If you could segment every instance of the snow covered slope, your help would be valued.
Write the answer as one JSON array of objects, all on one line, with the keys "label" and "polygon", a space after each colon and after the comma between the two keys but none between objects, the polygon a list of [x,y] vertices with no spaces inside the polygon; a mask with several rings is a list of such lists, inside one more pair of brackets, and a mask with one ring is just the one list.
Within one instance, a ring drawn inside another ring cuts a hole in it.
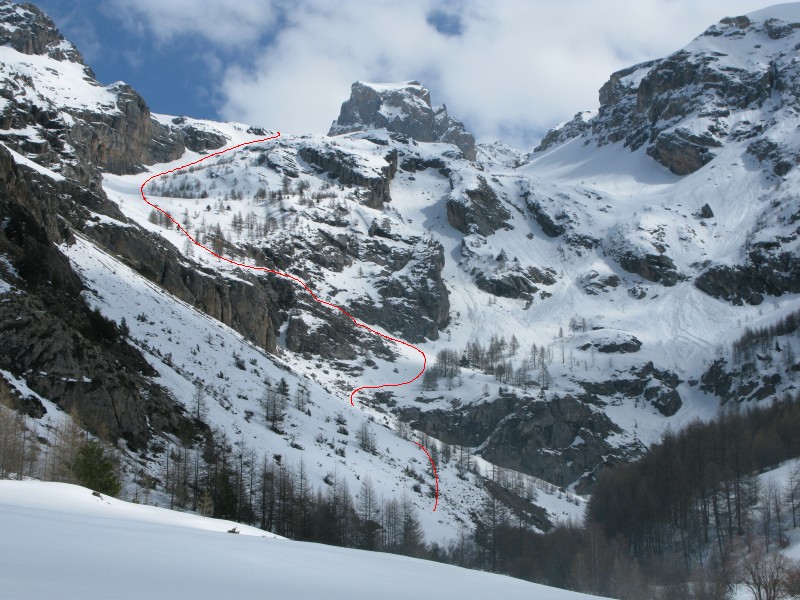
[{"label": "snow covered slope", "polygon": [[[106,597],[133,599],[164,597],[199,600],[229,597],[332,598],[369,598],[405,599],[418,593],[475,600],[489,597],[576,600],[593,597],[504,577],[410,558],[289,541],[246,526],[95,496],[87,489],[69,485],[26,481],[0,481],[0,528],[3,532],[3,542],[0,546],[0,577],[4,598],[22,600],[57,597],[66,600]],[[235,526],[239,536],[225,533]]]}]

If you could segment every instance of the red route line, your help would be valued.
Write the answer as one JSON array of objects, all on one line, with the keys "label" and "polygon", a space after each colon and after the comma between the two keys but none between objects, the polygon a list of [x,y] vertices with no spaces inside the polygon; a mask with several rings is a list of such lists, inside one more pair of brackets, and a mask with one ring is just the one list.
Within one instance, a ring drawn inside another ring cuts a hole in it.
[{"label": "red route line", "polygon": [[435,512],[438,505],[439,493],[439,482],[438,475],[434,461],[428,451],[423,445],[418,442],[414,441],[414,443],[422,449],[430,461],[432,467],[436,485],[435,494],[435,504],[433,510]]},{"label": "red route line", "polygon": [[[382,333],[357,320],[349,313],[339,306],[321,299],[312,291],[306,283],[296,276],[273,269],[238,262],[218,254],[195,239],[174,217],[158,206],[150,202],[144,192],[144,187],[152,180],[194,165],[209,159],[245,146],[277,139],[282,135],[279,131],[273,136],[247,141],[209,154],[197,160],[150,176],[140,187],[140,194],[145,203],[161,213],[176,225],[179,230],[197,246],[219,259],[239,267],[271,273],[293,280],[306,290],[316,302],[337,310],[349,317],[355,326],[363,328],[380,337],[403,345],[416,351],[422,356],[423,362],[422,368],[416,376],[409,380],[399,383],[389,383],[377,385],[367,385],[358,387],[351,392],[349,398],[351,406],[355,406],[353,399],[354,395],[361,390],[404,386],[416,381],[424,372],[427,364],[427,357],[421,349],[403,340]],[[436,499],[434,512],[438,503],[438,476],[433,460],[427,450],[420,444],[415,442],[425,453],[431,462],[436,480]]]}]

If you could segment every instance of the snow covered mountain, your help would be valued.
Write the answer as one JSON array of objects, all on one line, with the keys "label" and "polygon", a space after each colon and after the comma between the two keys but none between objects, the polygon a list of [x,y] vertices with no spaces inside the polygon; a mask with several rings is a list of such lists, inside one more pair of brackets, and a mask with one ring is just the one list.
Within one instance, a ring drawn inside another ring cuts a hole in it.
[{"label": "snow covered mountain", "polygon": [[[361,395],[354,409],[346,399],[355,386],[409,379],[421,369],[418,353],[395,347],[354,328],[350,320],[317,304],[303,290],[281,276],[258,276],[217,260],[189,244],[141,199],[139,188],[149,175],[201,158],[207,151],[271,135],[259,128],[150,114],[144,100],[125,84],[99,85],[76,51],[35,7],[4,2],[0,7],[7,46],[2,46],[3,128],[0,132],[3,230],[0,245],[3,399],[30,416],[29,428],[50,445],[72,413],[92,431],[121,442],[128,451],[129,495],[154,484],[163,502],[172,451],[190,448],[198,463],[204,437],[213,430],[232,442],[242,460],[248,453],[297,470],[302,460],[313,489],[347,485],[355,492],[366,474],[380,499],[407,497],[417,511],[428,541],[452,539],[487,495],[481,476],[466,473],[489,468],[469,450],[441,444],[401,422],[378,402]],[[152,182],[145,191],[201,241],[222,254],[297,274],[322,297],[344,306],[366,322],[416,342],[437,337],[449,314],[447,292],[439,274],[445,259],[437,240],[409,226],[391,233],[381,209],[390,196],[391,150],[355,134],[342,144],[323,138],[282,139],[251,146]],[[547,530],[555,520],[581,514],[583,501],[529,475],[502,476],[526,507],[530,525]],[[440,498],[429,462],[414,440],[422,442],[437,462]],[[336,172],[336,179],[313,171],[315,161]],[[437,144],[441,151],[461,156],[453,145]]]},{"label": "snow covered mountain", "polygon": [[[124,440],[145,471],[160,473],[168,447],[190,444],[204,427],[217,427],[241,445],[297,465],[303,456],[316,485],[335,475],[355,483],[367,472],[384,497],[408,493],[431,540],[453,536],[496,484],[524,502],[532,527],[581,513],[581,499],[555,488],[589,491],[599,471],[637,455],[665,429],[714,414],[721,402],[767,399],[794,388],[797,327],[785,329],[780,343],[746,359],[732,351],[745,330],[771,326],[798,309],[798,123],[800,4],[783,5],[743,17],[725,18],[674,55],[613,74],[600,93],[600,107],[554,130],[527,156],[501,144],[481,145],[418,83],[356,83],[328,135],[287,136],[248,145],[178,170],[215,150],[268,137],[274,132],[244,125],[151,114],[144,100],[126,84],[99,85],[78,52],[36,8],[0,2],[0,212],[3,224],[0,239],[0,370],[44,435],[58,408],[78,413],[90,428]],[[243,269],[199,249],[140,196],[140,187],[151,175],[170,171],[145,185],[146,197],[214,252],[234,261],[289,273],[369,326],[419,346],[429,358],[427,374],[409,386],[357,393],[353,409],[347,399],[354,387],[411,380],[421,369],[419,353],[366,332],[286,278]],[[441,480],[439,509],[433,513],[433,475],[414,438],[433,450]],[[271,386],[284,379],[294,404],[276,414]],[[208,404],[205,416],[197,406],[198,388]]]}]

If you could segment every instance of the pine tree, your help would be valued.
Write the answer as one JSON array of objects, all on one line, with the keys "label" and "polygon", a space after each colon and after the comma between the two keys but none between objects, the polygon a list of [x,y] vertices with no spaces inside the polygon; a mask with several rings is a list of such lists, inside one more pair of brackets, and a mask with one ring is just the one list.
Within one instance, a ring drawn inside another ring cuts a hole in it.
[{"label": "pine tree", "polygon": [[411,556],[418,556],[423,548],[423,536],[420,522],[417,514],[417,510],[410,497],[404,493],[400,504],[401,518],[401,538],[400,542],[401,548],[401,553]]},{"label": "pine tree", "polygon": [[273,389],[271,381],[267,378],[264,383],[264,387],[260,403],[265,413],[265,418],[273,431],[280,433],[282,424],[285,418],[286,405],[289,389],[283,377],[276,389]]},{"label": "pine tree", "polygon": [[220,255],[223,253],[225,245],[225,238],[219,223],[215,227],[213,236],[212,241],[212,249],[215,254]]},{"label": "pine tree", "polygon": [[295,493],[295,509],[294,514],[295,522],[294,527],[295,539],[302,540],[307,540],[311,538],[312,510],[313,491],[309,479],[307,470],[302,455],[296,477],[296,483],[294,487]]},{"label": "pine tree", "polygon": [[376,549],[378,541],[377,536],[380,530],[380,526],[376,519],[378,512],[378,504],[377,495],[370,479],[369,475],[365,475],[362,481],[358,496],[358,516],[360,520],[361,534],[360,547],[368,550],[372,550]]},{"label": "pine tree", "polygon": [[488,554],[488,566],[492,572],[497,572],[497,565],[499,545],[499,533],[501,528],[507,524],[507,515],[505,507],[489,492],[482,506],[478,528],[476,532],[476,541]]},{"label": "pine tree", "polygon": [[192,416],[198,421],[203,422],[207,416],[208,410],[205,398],[205,394],[202,383],[199,379],[195,381],[195,391],[192,400]]},{"label": "pine tree", "polygon": [[284,377],[282,377],[279,382],[277,388],[277,393],[283,397],[288,398],[290,390],[289,391],[289,386]]},{"label": "pine tree", "polygon": [[371,453],[375,453],[376,449],[374,434],[370,431],[369,422],[365,420],[361,425],[356,434],[356,436],[361,448],[365,451]]},{"label": "pine tree", "polygon": [[116,466],[114,461],[97,441],[91,440],[82,445],[77,451],[74,462],[74,472],[79,484],[102,494],[117,496],[122,488],[116,473]]},{"label": "pine tree", "polygon": [[517,352],[519,348],[519,342],[515,335],[512,334],[512,335],[509,346],[509,351],[512,356],[516,355]]}]

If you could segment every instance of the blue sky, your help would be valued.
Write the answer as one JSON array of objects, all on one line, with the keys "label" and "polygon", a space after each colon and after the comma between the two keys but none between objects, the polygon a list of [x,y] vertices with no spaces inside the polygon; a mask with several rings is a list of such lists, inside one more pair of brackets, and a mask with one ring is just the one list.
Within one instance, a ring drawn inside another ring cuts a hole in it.
[{"label": "blue sky", "polygon": [[125,80],[142,94],[154,112],[245,122],[291,133],[326,132],[355,80],[394,81],[417,79],[430,89],[435,104],[446,103],[450,114],[463,120],[480,142],[501,139],[520,148],[530,148],[550,127],[581,110],[597,108],[597,91],[613,71],[675,51],[723,16],[743,14],[774,3],[768,0],[564,0],[407,0],[403,2],[377,0],[42,0],[36,3],[54,19],[64,35],[78,46],[102,83]]},{"label": "blue sky", "polygon": [[220,119],[219,107],[221,100],[218,95],[215,80],[221,73],[210,68],[209,53],[213,54],[222,63],[240,61],[242,56],[228,56],[224,49],[212,47],[204,37],[184,35],[168,39],[155,39],[147,35],[148,28],[145,23],[132,24],[108,3],[91,0],[37,0],[36,4],[52,18],[65,36],[77,45],[99,80],[106,84],[121,80],[130,84],[142,94],[153,111],[171,114],[185,114],[201,118]]}]

